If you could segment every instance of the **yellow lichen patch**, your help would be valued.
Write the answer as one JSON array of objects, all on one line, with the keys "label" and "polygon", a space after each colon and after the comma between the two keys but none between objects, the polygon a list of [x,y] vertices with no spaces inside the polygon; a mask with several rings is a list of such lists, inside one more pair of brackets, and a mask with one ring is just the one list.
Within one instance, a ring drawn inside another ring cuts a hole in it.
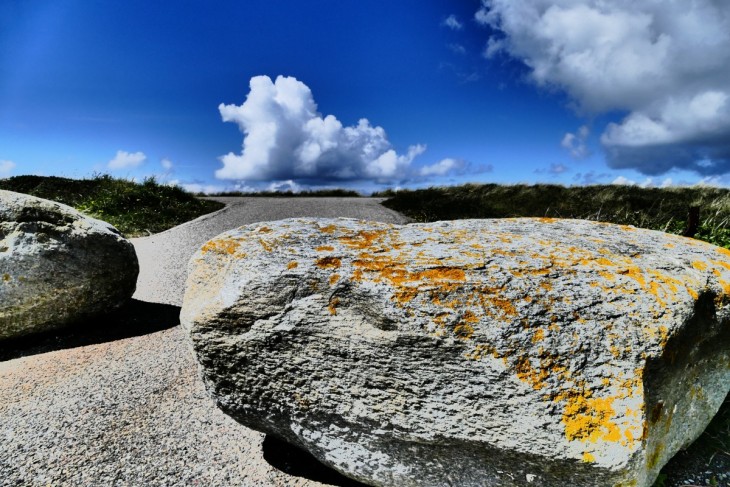
[{"label": "yellow lichen patch", "polygon": [[223,255],[235,255],[240,246],[240,242],[231,239],[226,238],[220,239],[212,240],[203,245],[201,249],[202,253],[214,252]]},{"label": "yellow lichen patch", "polygon": [[485,287],[480,289],[477,295],[481,305],[485,312],[492,314],[493,309],[500,311],[503,317],[510,317],[515,316],[518,314],[517,310],[512,301],[506,298],[502,297],[502,288],[497,288]]},{"label": "yellow lichen patch", "polygon": [[340,299],[337,297],[332,297],[329,302],[328,307],[328,309],[331,315],[336,315],[337,313],[336,308],[339,303],[340,303]]},{"label": "yellow lichen patch", "polygon": [[602,257],[601,258],[595,259],[595,262],[600,265],[605,266],[615,266],[616,264],[612,261],[606,258]]},{"label": "yellow lichen patch", "polygon": [[697,292],[693,289],[688,286],[686,288],[687,291],[694,300],[697,300],[699,296]]},{"label": "yellow lichen patch", "polygon": [[416,287],[404,287],[406,286],[396,289],[393,299],[401,304],[407,303],[414,299],[419,293],[419,289]]},{"label": "yellow lichen patch", "polygon": [[332,286],[338,282],[340,278],[340,275],[338,274],[332,274],[329,278],[329,282],[331,286]]},{"label": "yellow lichen patch", "polygon": [[472,352],[465,354],[465,358],[472,360],[481,360],[491,354],[494,358],[499,358],[498,354],[496,350],[492,345],[486,344],[477,344]]},{"label": "yellow lichen patch", "polygon": [[700,261],[693,261],[692,263],[692,267],[697,270],[704,271],[708,268],[707,263]]},{"label": "yellow lichen patch", "polygon": [[326,226],[319,228],[319,231],[326,234],[332,234],[336,232],[337,230],[337,226],[331,224]]},{"label": "yellow lichen patch", "polygon": [[595,462],[595,457],[589,452],[584,452],[582,458],[583,462],[587,463],[591,463]]},{"label": "yellow lichen patch", "polygon": [[612,420],[615,413],[612,405],[615,399],[611,397],[606,398],[592,397],[591,390],[572,390],[562,394],[558,399],[565,402],[562,420],[565,425],[565,433],[568,440],[590,441],[594,443],[600,439],[609,442],[618,442],[621,438],[621,433],[618,427]]},{"label": "yellow lichen patch", "polygon": [[725,257],[730,258],[730,250],[721,247],[717,247],[715,250],[720,253],[724,255]]},{"label": "yellow lichen patch", "polygon": [[537,221],[541,223],[554,223],[558,221],[559,220],[555,218],[551,218],[543,217],[541,218],[537,218]]},{"label": "yellow lichen patch", "polygon": [[9,282],[11,280],[11,276],[9,274],[5,273],[3,276],[3,281],[5,282]]},{"label": "yellow lichen patch", "polygon": [[369,248],[373,245],[375,241],[382,239],[382,238],[387,231],[383,230],[368,231],[362,230],[353,235],[339,237],[339,240],[348,246],[354,249],[364,250]]},{"label": "yellow lichen patch", "polygon": [[543,340],[544,340],[545,335],[545,331],[540,328],[536,330],[531,339],[533,343],[537,343]]},{"label": "yellow lichen patch", "polygon": [[334,247],[333,247],[329,245],[324,245],[316,248],[316,251],[320,252],[329,251],[329,252],[334,251]]},{"label": "yellow lichen patch", "polygon": [[317,266],[323,269],[331,268],[335,269],[341,267],[341,259],[336,257],[327,256],[319,259],[315,262]]},{"label": "yellow lichen patch", "polygon": [[615,274],[612,273],[608,271],[606,271],[600,270],[602,271],[598,271],[598,274],[605,279],[609,281],[612,281],[616,279]]},{"label": "yellow lichen patch", "polygon": [[267,242],[262,239],[259,239],[260,246],[261,245],[264,249],[265,251],[270,252],[272,251],[273,247],[271,243]]},{"label": "yellow lichen patch", "polygon": [[412,280],[431,281],[436,283],[448,281],[453,281],[460,282],[465,280],[465,273],[463,269],[446,267],[437,267],[412,274],[413,278]]},{"label": "yellow lichen patch", "polygon": [[533,387],[533,389],[538,390],[542,389],[546,386],[545,381],[550,375],[550,370],[546,367],[540,366],[539,368],[535,369],[528,357],[521,357],[516,361],[515,369],[517,376],[520,380],[527,383]]},{"label": "yellow lichen patch", "polygon": [[265,227],[261,227],[256,230],[259,233],[271,233],[272,231],[269,227],[263,226]]},{"label": "yellow lichen patch", "polygon": [[289,269],[290,270],[298,267],[298,262],[296,261],[292,261],[287,264],[287,269]]},{"label": "yellow lichen patch", "polygon": [[642,272],[638,267],[634,266],[629,266],[619,271],[618,273],[630,277],[639,283],[642,287],[646,286],[646,281],[644,276]]},{"label": "yellow lichen patch", "polygon": [[454,333],[458,339],[464,340],[468,340],[472,336],[474,332],[474,328],[468,323],[462,321],[456,325],[454,329]]}]

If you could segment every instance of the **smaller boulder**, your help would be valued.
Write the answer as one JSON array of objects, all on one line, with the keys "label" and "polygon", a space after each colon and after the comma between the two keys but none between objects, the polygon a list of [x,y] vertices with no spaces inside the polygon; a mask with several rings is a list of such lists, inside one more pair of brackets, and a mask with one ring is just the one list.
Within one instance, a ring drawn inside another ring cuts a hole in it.
[{"label": "smaller boulder", "polygon": [[78,320],[118,307],[129,299],[135,290],[139,267],[134,247],[110,224],[85,216],[69,206],[23,194],[0,190],[0,340],[17,337],[60,327]]}]

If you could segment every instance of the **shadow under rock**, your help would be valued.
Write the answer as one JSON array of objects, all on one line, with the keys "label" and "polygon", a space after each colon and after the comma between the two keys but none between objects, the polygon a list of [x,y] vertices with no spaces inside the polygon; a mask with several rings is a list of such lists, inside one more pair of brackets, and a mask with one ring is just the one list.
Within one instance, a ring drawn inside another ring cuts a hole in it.
[{"label": "shadow under rock", "polygon": [[130,299],[126,304],[112,311],[90,317],[58,329],[32,335],[0,341],[0,361],[52,351],[108,342],[152,333],[170,328],[179,324],[180,307],[165,304],[153,303]]},{"label": "shadow under rock", "polygon": [[270,465],[287,474],[308,479],[314,481],[340,487],[367,487],[367,485],[346,477],[338,472],[322,463],[309,453],[267,433],[263,442],[263,457]]}]

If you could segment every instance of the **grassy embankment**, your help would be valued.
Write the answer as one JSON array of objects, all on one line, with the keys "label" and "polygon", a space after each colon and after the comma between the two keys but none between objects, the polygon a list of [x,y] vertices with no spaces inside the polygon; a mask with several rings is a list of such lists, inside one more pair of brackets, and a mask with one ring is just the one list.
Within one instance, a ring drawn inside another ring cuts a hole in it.
[{"label": "grassy embankment", "polygon": [[0,189],[24,193],[66,204],[75,208],[90,216],[111,223],[127,237],[136,237],[157,233],[223,207],[221,203],[200,199],[178,187],[158,184],[153,177],[137,183],[122,179],[114,178],[108,175],[98,175],[88,179],[77,180],[58,177],[18,176],[0,180]]},{"label": "grassy embankment", "polygon": [[717,188],[642,188],[634,186],[605,185],[599,186],[569,187],[554,185],[507,185],[487,184],[417,190],[387,191],[376,195],[390,198],[382,204],[421,222],[469,218],[546,217],[583,219],[629,225],[679,234],[687,227],[689,208],[694,207],[699,208],[700,216],[695,237],[730,249],[730,190]]}]

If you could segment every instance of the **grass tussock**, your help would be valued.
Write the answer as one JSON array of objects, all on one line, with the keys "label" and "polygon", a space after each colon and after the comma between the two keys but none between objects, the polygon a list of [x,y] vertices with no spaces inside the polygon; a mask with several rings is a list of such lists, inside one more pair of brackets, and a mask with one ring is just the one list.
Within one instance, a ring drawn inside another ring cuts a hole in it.
[{"label": "grass tussock", "polygon": [[202,200],[178,187],[160,184],[153,178],[147,178],[141,184],[127,180],[114,178],[108,175],[97,175],[91,178],[79,180],[57,177],[29,176],[18,176],[0,180],[0,189],[23,193],[59,202],[73,207],[88,215],[110,223],[128,237],[142,236],[160,232],[223,207],[219,202]]},{"label": "grass tussock", "polygon": [[556,185],[528,185],[468,184],[463,186],[394,191],[390,190],[374,195],[388,198],[383,204],[389,208],[403,213],[419,222],[472,218],[544,217],[582,219],[622,224],[680,234],[686,229],[690,207],[699,207],[700,215],[699,226],[694,237],[730,249],[730,190],[718,188],[701,187],[687,188],[644,188],[633,186],[603,185],[578,187],[567,187]]}]

